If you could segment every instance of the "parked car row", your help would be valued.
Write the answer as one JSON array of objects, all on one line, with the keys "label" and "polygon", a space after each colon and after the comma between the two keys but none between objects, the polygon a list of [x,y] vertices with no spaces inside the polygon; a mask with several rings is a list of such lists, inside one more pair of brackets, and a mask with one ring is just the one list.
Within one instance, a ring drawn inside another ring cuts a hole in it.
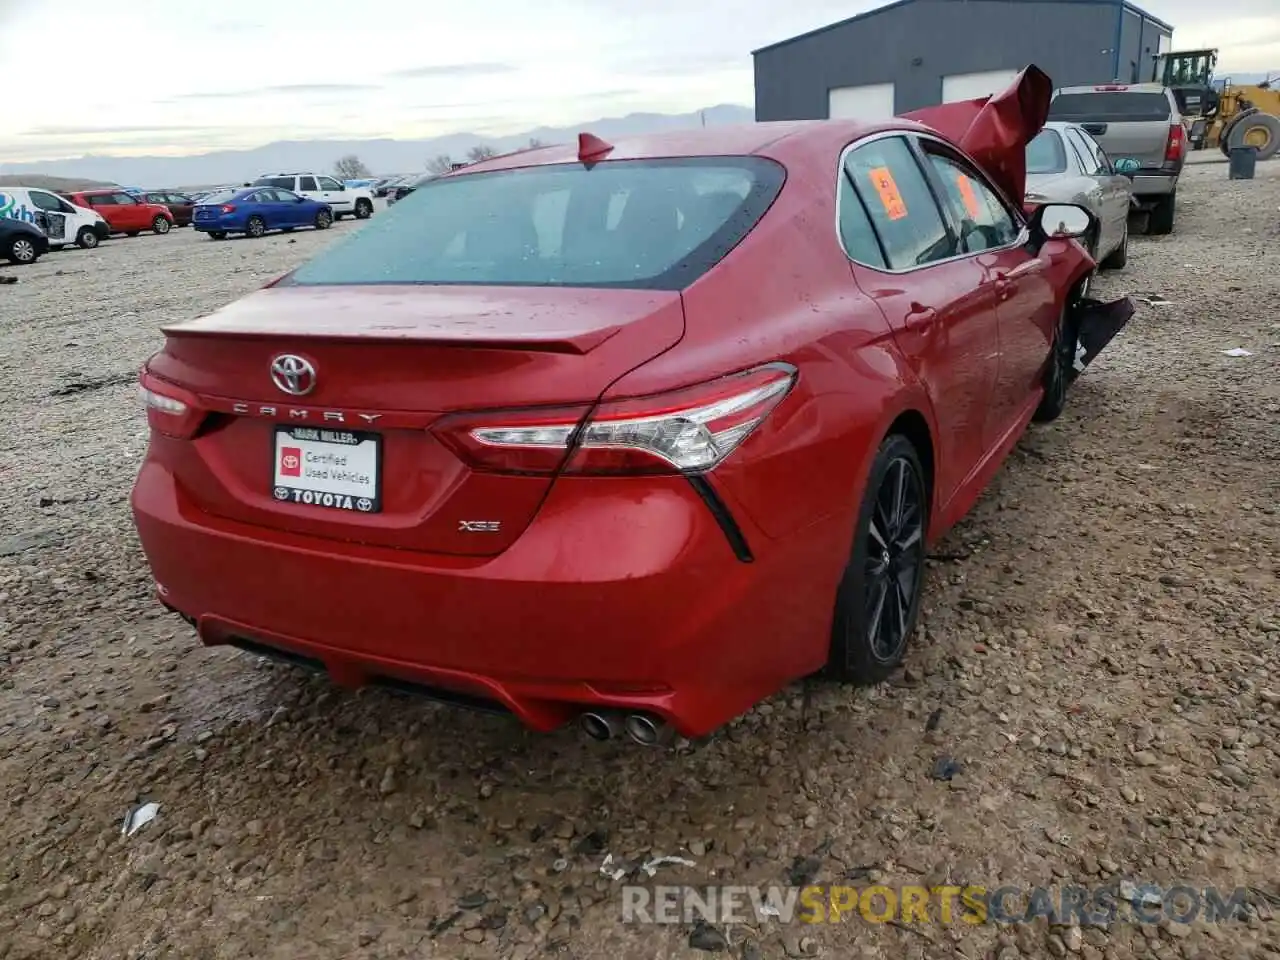
[{"label": "parked car row", "polygon": [[304,172],[268,174],[240,187],[227,187],[197,195],[179,191],[112,187],[60,193],[40,187],[5,186],[0,193],[0,257],[16,264],[32,263],[49,250],[57,250],[71,243],[88,250],[114,235],[137,236],[145,231],[164,235],[174,227],[191,226],[217,240],[236,232],[255,238],[273,230],[288,230],[308,226],[323,230],[346,215],[365,220],[374,214],[373,192],[367,187],[350,186],[323,175]]}]

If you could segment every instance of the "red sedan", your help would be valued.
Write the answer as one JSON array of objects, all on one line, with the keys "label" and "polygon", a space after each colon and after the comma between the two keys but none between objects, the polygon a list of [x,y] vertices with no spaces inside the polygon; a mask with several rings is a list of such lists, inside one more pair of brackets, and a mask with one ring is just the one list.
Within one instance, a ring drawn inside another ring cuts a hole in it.
[{"label": "red sedan", "polygon": [[612,145],[594,138],[483,162],[421,186],[390,213],[262,290],[196,321],[166,328],[166,345],[140,373],[152,437],[131,501],[161,602],[194,623],[204,644],[230,644],[326,669],[335,682],[407,684],[445,699],[508,711],[539,731],[578,718],[590,734],[654,741],[667,730],[702,736],[793,680],[820,670],[860,684],[882,681],[902,660],[918,614],[926,547],[967,512],[1032,419],[1051,420],[1062,409],[1082,328],[1107,309],[1072,293],[1094,265],[1076,241],[1092,224],[1082,207],[1049,205],[1028,222],[1021,210],[1024,146],[1045,121],[1050,81],[1032,67],[1005,96],[935,109],[875,127],[836,120],[674,132]]}]

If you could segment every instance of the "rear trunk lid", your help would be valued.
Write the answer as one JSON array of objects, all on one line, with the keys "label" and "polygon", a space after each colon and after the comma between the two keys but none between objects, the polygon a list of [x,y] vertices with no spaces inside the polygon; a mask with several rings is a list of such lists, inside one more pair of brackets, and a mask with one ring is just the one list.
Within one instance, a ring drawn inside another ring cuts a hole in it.
[{"label": "rear trunk lid", "polygon": [[[680,293],[672,291],[546,287],[372,285],[271,287],[194,322],[164,328],[166,346],[148,362],[148,373],[188,391],[210,415],[193,440],[156,437],[152,453],[165,461],[191,505],[212,516],[303,534],[415,551],[480,556],[497,554],[517,538],[532,519],[552,483],[553,477],[486,474],[470,469],[428,429],[445,414],[464,411],[591,403],[618,377],[678,343],[684,331]],[[282,368],[273,364],[282,357],[296,357]]]}]

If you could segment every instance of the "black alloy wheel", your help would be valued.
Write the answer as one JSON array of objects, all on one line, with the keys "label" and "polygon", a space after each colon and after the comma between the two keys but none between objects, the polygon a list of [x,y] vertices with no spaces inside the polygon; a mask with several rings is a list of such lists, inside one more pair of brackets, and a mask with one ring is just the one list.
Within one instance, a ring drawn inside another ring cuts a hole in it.
[{"label": "black alloy wheel", "polygon": [[838,590],[829,669],[837,678],[863,684],[883,681],[903,659],[918,616],[925,561],[930,501],[922,463],[912,441],[897,433],[884,440],[873,463],[857,525],[853,553]]}]

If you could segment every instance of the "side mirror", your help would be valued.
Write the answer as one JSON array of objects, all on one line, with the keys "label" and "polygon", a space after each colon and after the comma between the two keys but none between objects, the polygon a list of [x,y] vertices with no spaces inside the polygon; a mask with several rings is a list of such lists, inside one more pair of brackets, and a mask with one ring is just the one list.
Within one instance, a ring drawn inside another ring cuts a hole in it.
[{"label": "side mirror", "polygon": [[1033,234],[1039,243],[1052,239],[1078,239],[1088,234],[1095,225],[1095,217],[1085,208],[1075,204],[1051,203],[1039,207],[1033,216],[1030,224]]}]

